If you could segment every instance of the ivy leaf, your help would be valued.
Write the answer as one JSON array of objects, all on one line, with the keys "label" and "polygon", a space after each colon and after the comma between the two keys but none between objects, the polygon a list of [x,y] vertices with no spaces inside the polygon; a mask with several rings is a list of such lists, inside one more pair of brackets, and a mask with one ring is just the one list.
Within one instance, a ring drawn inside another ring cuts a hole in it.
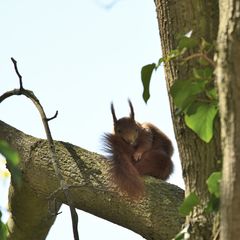
[{"label": "ivy leaf", "polygon": [[198,94],[202,93],[204,90],[206,82],[205,81],[201,81],[181,80],[177,80],[173,85],[170,90],[170,92],[173,98],[175,105],[183,111],[185,111],[195,100]]},{"label": "ivy leaf", "polygon": [[149,90],[150,82],[153,70],[155,69],[156,65],[155,63],[151,63],[153,64],[145,65],[146,66],[142,67],[141,74],[141,78],[144,90],[143,91],[143,98],[145,102],[146,104],[149,98],[150,98],[150,94]]},{"label": "ivy leaf", "polygon": [[209,192],[216,196],[218,199],[220,196],[220,181],[222,176],[221,172],[213,172],[209,177],[207,180],[207,184]]},{"label": "ivy leaf", "polygon": [[208,67],[203,68],[197,69],[198,68],[193,68],[193,74],[196,79],[201,79],[211,81],[212,79],[213,73],[213,69]]},{"label": "ivy leaf", "polygon": [[181,50],[185,48],[188,49],[189,49],[193,48],[197,46],[198,42],[197,40],[191,37],[183,36],[180,40],[178,44],[178,48]]},{"label": "ivy leaf", "polygon": [[217,90],[214,86],[213,88],[210,88],[210,89],[206,91],[206,95],[211,99],[213,100],[217,100],[218,99],[218,95]]},{"label": "ivy leaf", "polygon": [[219,210],[220,202],[220,198],[218,198],[214,195],[212,194],[211,193],[210,198],[205,209],[204,210],[208,213],[217,212]]},{"label": "ivy leaf", "polygon": [[211,103],[200,103],[202,104],[198,104],[198,106],[195,112],[190,115],[188,115],[189,113],[185,115],[185,121],[186,125],[196,133],[201,139],[207,143],[212,139],[213,135],[213,126],[214,120],[218,112],[218,109],[216,105]]},{"label": "ivy leaf", "polygon": [[207,184],[209,192],[211,193],[210,198],[208,202],[207,206],[205,210],[210,213],[211,212],[217,211],[219,210],[220,202],[220,182],[222,177],[222,173],[220,172],[213,172],[209,177],[207,180]]},{"label": "ivy leaf", "polygon": [[184,200],[181,206],[180,205],[179,211],[182,215],[186,216],[192,211],[194,206],[198,205],[200,201],[196,194],[193,192],[189,194]]},{"label": "ivy leaf", "polygon": [[7,167],[8,169],[11,173],[12,178],[15,183],[20,184],[21,178],[21,173],[19,167],[18,169],[18,165],[20,161],[20,159],[19,154],[8,145],[8,143],[2,140],[0,140],[0,152],[6,159],[7,163]]}]

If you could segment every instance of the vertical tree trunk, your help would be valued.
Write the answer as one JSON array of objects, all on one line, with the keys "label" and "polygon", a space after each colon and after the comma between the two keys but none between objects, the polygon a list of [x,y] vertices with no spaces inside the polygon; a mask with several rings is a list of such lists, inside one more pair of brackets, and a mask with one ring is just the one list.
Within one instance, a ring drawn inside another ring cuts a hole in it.
[{"label": "vertical tree trunk", "polygon": [[[177,43],[177,35],[186,33],[192,31],[193,36],[199,38],[203,38],[210,42],[214,42],[217,36],[218,22],[218,0],[183,0],[179,1],[155,0],[163,55],[166,56],[172,49],[176,49]],[[214,137],[211,142],[207,144],[200,140],[191,130],[186,127],[182,116],[176,116],[174,106],[170,97],[172,117],[182,165],[184,178],[186,189],[186,196],[191,192],[195,192],[199,197],[203,204],[207,202],[209,195],[207,190],[206,181],[210,174],[218,168],[217,160],[221,159],[220,130],[219,122],[217,119],[215,126],[215,132]],[[198,206],[186,220],[192,226],[191,239],[211,239],[212,230],[213,216],[204,212],[202,207]],[[170,62],[165,64],[165,71],[168,90],[177,79],[186,79],[191,70],[190,66],[186,64],[182,66],[171,60]]]},{"label": "vertical tree trunk", "polygon": [[219,96],[220,110],[222,130],[221,129],[223,156],[223,176],[221,190],[221,240],[226,240],[239,239],[240,233],[240,150],[239,146],[240,140],[240,70],[239,66],[240,60],[240,23],[239,19],[240,13],[240,0],[220,0],[220,14],[221,14],[218,38],[218,48],[219,52],[218,57],[217,77]]}]

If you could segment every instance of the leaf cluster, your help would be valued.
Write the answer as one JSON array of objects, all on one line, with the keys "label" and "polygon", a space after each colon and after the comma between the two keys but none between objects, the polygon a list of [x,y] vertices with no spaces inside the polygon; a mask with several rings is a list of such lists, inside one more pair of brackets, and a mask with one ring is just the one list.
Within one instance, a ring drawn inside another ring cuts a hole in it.
[{"label": "leaf cluster", "polygon": [[[220,190],[221,172],[213,172],[208,178],[206,182],[208,190],[211,195],[210,194],[210,198],[207,204],[204,208],[207,212],[209,212],[218,211],[220,195]],[[196,206],[200,204],[200,200],[194,191],[185,198],[182,204],[179,209],[179,211],[183,216],[187,216],[193,209]]]},{"label": "leaf cluster", "polygon": [[[219,210],[220,198],[220,183],[222,175],[221,172],[213,172],[208,178],[206,182],[208,190],[210,194],[210,197],[208,203],[203,206],[204,210],[209,213],[217,212]],[[183,202],[179,208],[179,212],[184,216],[185,216],[189,215],[192,210],[193,212],[194,207],[201,204],[199,197],[197,196],[195,192],[192,192],[185,198]],[[177,234],[173,240],[185,240],[190,238],[190,226],[188,225],[181,231]]]},{"label": "leaf cluster", "polygon": [[[218,98],[216,89],[214,85],[214,73],[213,75],[214,67],[214,62],[208,57],[208,53],[214,49],[212,45],[203,39],[196,39],[190,36],[191,32],[187,34],[179,37],[179,39],[177,48],[171,51],[168,55],[163,58],[160,58],[157,64],[154,63],[144,66],[141,71],[141,76],[143,87],[143,98],[146,103],[150,97],[150,82],[153,71],[158,69],[159,66],[164,62],[168,62],[174,60],[178,60],[180,65],[190,61],[196,61],[187,79],[177,79],[170,89],[170,93],[176,106],[176,114],[182,114],[184,118],[186,125],[196,133],[199,137],[199,138],[208,143],[213,138],[213,128],[214,120],[218,112]],[[186,57],[186,53],[191,52],[193,53]]]}]

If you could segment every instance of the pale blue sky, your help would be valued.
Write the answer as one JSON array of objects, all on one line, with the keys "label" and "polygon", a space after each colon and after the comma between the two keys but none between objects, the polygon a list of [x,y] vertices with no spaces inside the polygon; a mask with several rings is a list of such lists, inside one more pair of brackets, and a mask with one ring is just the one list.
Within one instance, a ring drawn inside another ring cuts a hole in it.
[{"label": "pale blue sky", "polygon": [[[96,0],[40,0],[0,0],[0,27],[1,31],[0,52],[0,93],[18,87],[18,81],[9,57],[14,57],[18,62],[19,69],[23,77],[24,87],[33,90],[41,102],[50,117],[58,110],[59,117],[50,123],[51,130],[54,138],[58,140],[67,141],[92,151],[101,153],[101,135],[105,132],[112,131],[112,119],[109,106],[111,101],[114,101],[117,116],[121,117],[129,114],[127,98],[131,98],[135,108],[136,118],[139,122],[148,121],[154,123],[172,139],[176,148],[169,109],[168,101],[162,68],[154,73],[151,84],[151,97],[147,106],[142,99],[142,87],[140,77],[140,72],[143,65],[158,61],[161,55],[159,35],[154,2],[147,0],[120,0],[108,10],[101,6],[112,1]],[[31,135],[38,137],[46,137],[38,114],[32,103],[23,97],[14,97],[0,105],[0,119]],[[79,212],[79,228],[81,240],[97,239],[136,240],[143,239],[136,234],[88,214]],[[68,209],[64,208],[50,232],[47,240],[59,240],[72,239],[71,224]],[[175,171],[169,181],[183,187],[177,150],[174,155]]]}]

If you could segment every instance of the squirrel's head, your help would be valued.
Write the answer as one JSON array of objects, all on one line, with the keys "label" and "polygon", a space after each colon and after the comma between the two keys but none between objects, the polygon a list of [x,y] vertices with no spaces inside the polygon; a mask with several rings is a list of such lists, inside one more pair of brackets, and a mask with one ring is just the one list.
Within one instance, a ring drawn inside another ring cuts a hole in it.
[{"label": "squirrel's head", "polygon": [[114,126],[114,133],[119,136],[127,143],[133,146],[135,146],[139,133],[140,129],[139,124],[135,121],[134,116],[134,111],[133,106],[130,100],[128,100],[128,101],[130,108],[130,115],[129,117],[125,117],[118,119],[117,119],[114,108],[113,103],[111,103],[111,110],[113,118]]}]

